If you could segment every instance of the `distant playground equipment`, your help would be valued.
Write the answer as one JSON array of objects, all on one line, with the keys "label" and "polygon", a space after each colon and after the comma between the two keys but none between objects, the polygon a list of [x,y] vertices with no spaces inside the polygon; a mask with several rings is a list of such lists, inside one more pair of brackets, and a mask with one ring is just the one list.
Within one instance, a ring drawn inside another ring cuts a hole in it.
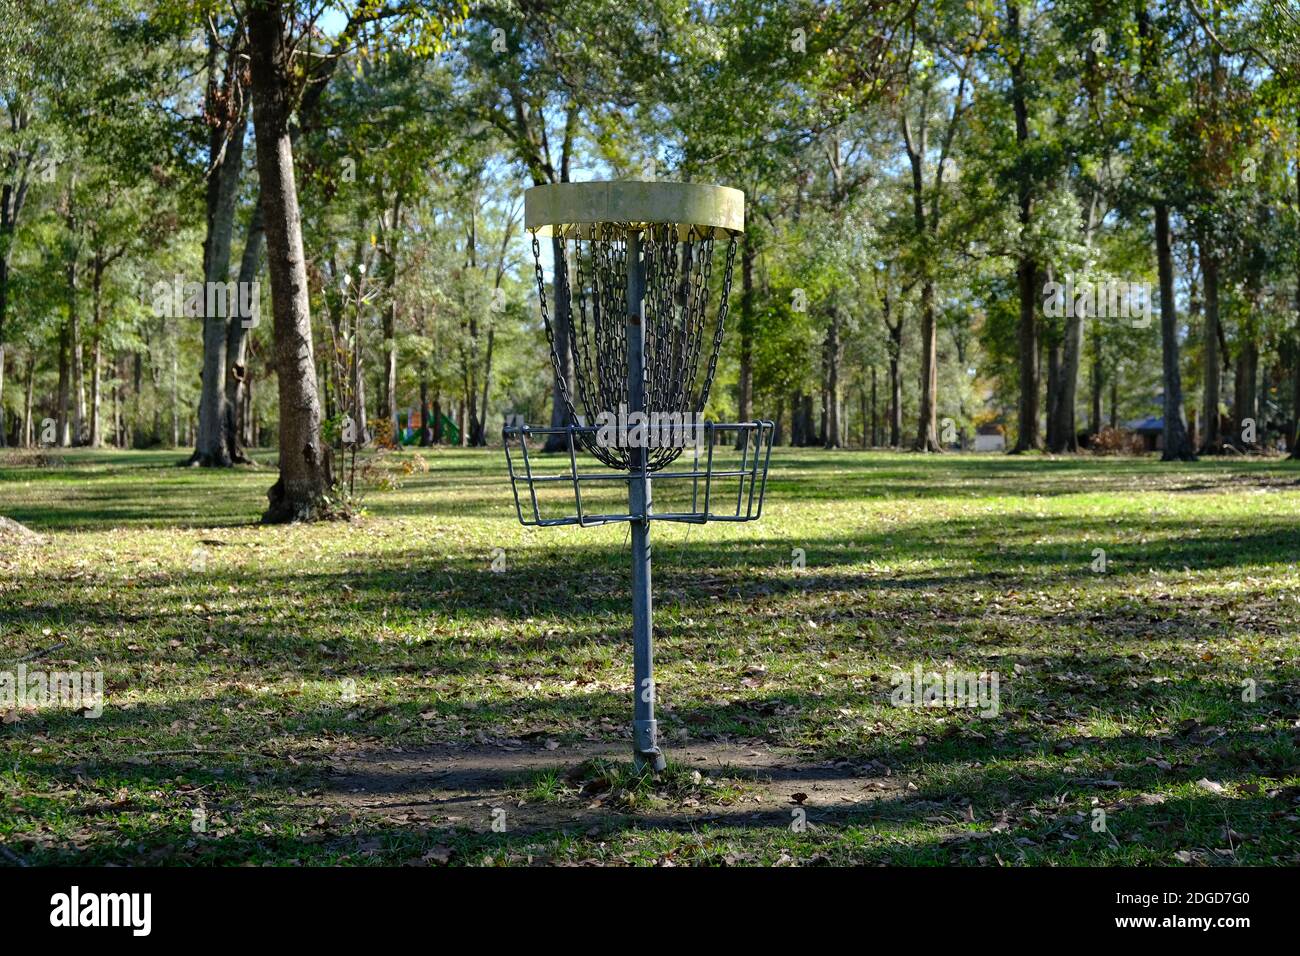
[{"label": "distant playground equipment", "polygon": [[[410,407],[399,419],[400,424],[396,431],[398,443],[403,446],[419,446],[423,424],[423,414],[420,408]],[[444,413],[439,415],[437,419],[441,425],[441,433],[438,438],[438,442],[458,446],[461,442],[461,432],[455,421]],[[435,443],[432,435],[429,443]]]}]

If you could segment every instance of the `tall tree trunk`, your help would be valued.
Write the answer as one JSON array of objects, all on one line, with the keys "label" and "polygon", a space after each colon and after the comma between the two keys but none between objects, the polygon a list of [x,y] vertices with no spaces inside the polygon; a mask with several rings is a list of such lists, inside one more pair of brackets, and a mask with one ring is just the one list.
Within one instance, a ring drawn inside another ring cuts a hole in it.
[{"label": "tall tree trunk", "polygon": [[[1068,411],[1067,427],[1069,434],[1067,445],[1069,450],[1075,452],[1079,450],[1078,429],[1075,419],[1075,412],[1079,373],[1081,365],[1084,342],[1086,316],[1079,314],[1067,319],[1067,352],[1066,359],[1068,382],[1068,393],[1066,400]],[[1099,426],[1100,413],[1101,337],[1098,323],[1094,321],[1094,341],[1093,362],[1090,372],[1092,383],[1092,401],[1088,435],[1095,434]],[[1099,192],[1094,191],[1091,196],[1084,225],[1084,237],[1086,245],[1091,249],[1101,213]],[[1095,77],[1097,62],[1094,56],[1089,56],[1089,68]],[[1093,102],[1094,97],[1090,88],[1089,102]]]},{"label": "tall tree trunk", "polygon": [[[227,386],[231,326],[237,325],[242,286],[236,284],[234,296],[227,296],[226,309],[214,309],[210,315],[207,307],[213,296],[205,295],[203,330],[203,358],[198,423],[198,435],[193,463],[206,467],[226,467],[232,464],[227,426],[231,418]],[[208,190],[208,222],[204,253],[204,272],[205,290],[228,282],[232,241],[242,154],[243,124],[239,124],[235,138],[224,147],[225,158],[210,176]]]},{"label": "tall tree trunk", "polygon": [[268,493],[269,506],[262,519],[267,523],[310,519],[317,514],[333,482],[330,447],[321,441],[321,417],[312,344],[311,318],[290,132],[292,53],[284,35],[287,12],[282,0],[265,0],[248,8],[257,162],[272,294],[274,347],[279,396],[279,479]]},{"label": "tall tree trunk", "polygon": [[1019,302],[1019,326],[1018,335],[1020,396],[1019,400],[1018,437],[1013,452],[1020,453],[1040,448],[1039,417],[1039,345],[1037,321],[1038,300],[1036,286],[1039,270],[1036,262],[1026,247],[1033,214],[1033,194],[1030,168],[1023,160],[1029,139],[1028,111],[1025,69],[1025,51],[1018,48],[1022,38],[1019,3],[1007,2],[1008,34],[1016,46],[1014,59],[1009,60],[1018,157],[1022,160],[1018,174],[1018,213],[1020,249],[1017,264],[1017,275]]},{"label": "tall tree trunk", "polygon": [[[120,384],[117,390],[120,405],[116,411],[117,417],[117,441],[118,447],[124,449],[130,447],[131,443],[129,435],[130,429],[130,420],[124,416],[127,388],[126,384],[130,377],[129,361],[123,355],[118,362],[117,376]],[[139,387],[137,382],[132,385],[131,397],[138,407],[139,400]]]},{"label": "tall tree trunk", "polygon": [[819,409],[817,433],[817,443],[824,445],[828,440],[829,402],[829,395],[827,387],[828,365],[827,356],[823,346],[821,374],[819,393]]},{"label": "tall tree trunk", "polygon": [[[1296,249],[1296,273],[1294,338],[1295,354],[1293,385],[1293,415],[1294,427],[1291,437],[1289,459],[1300,460],[1300,244]],[[1300,165],[1297,165],[1295,180],[1297,208],[1300,208]],[[1300,112],[1296,118],[1297,141],[1300,142]]]},{"label": "tall tree trunk", "polygon": [[72,406],[73,422],[69,443],[77,446],[83,444],[85,435],[84,430],[86,411],[84,384],[84,363],[82,350],[81,321],[77,293],[75,260],[69,264],[69,341],[68,345],[72,394]]},{"label": "tall tree trunk", "polygon": [[101,374],[102,352],[101,334],[95,330],[92,339],[91,357],[92,365],[91,382],[90,421],[89,444],[92,448],[102,448],[101,415],[101,406],[102,402],[101,389],[102,381]]},{"label": "tall tree trunk", "polygon": [[1104,378],[1104,369],[1102,357],[1102,338],[1099,330],[1094,332],[1090,378],[1091,392],[1089,426],[1089,436],[1095,435],[1103,428],[1102,407],[1102,397],[1105,383]]},{"label": "tall tree trunk", "polygon": [[477,409],[477,351],[478,331],[477,322],[472,319],[466,324],[467,332],[466,338],[470,344],[470,348],[462,348],[462,392],[463,406],[466,410],[462,445],[469,447],[475,445],[480,422]]},{"label": "tall tree trunk", "polygon": [[[397,400],[398,355],[396,340],[397,312],[397,302],[390,300],[382,311],[383,350],[384,354],[382,372],[382,415],[393,424],[394,434],[397,434],[399,415]],[[395,282],[390,294],[395,295]]]},{"label": "tall tree trunk", "polygon": [[5,339],[5,324],[7,308],[7,300],[9,233],[7,226],[10,188],[9,184],[5,184],[0,199],[0,255],[0,448],[6,445],[3,393],[4,367],[6,358]]},{"label": "tall tree trunk", "polygon": [[1293,426],[1290,437],[1288,460],[1300,460],[1300,286],[1296,294],[1296,310],[1297,314],[1296,325],[1294,332],[1292,372],[1292,418]]},{"label": "tall tree trunk", "polygon": [[[397,437],[399,415],[397,393],[398,360],[397,337],[398,302],[397,286],[396,235],[401,219],[402,199],[400,195],[394,200],[392,209],[381,213],[379,226],[382,239],[379,245],[380,262],[385,300],[382,312],[383,351],[384,355],[382,373],[381,412],[386,419],[392,423],[393,435]],[[386,220],[391,212],[391,223]]]},{"label": "tall tree trunk", "polygon": [[1046,447],[1049,452],[1058,453],[1063,450],[1063,443],[1058,431],[1060,422],[1061,383],[1063,375],[1063,344],[1055,330],[1051,330],[1046,344],[1047,362],[1047,376],[1046,391],[1047,403],[1046,424],[1047,428],[1046,439]]},{"label": "tall tree trunk", "polygon": [[[921,353],[917,433],[913,448],[922,452],[942,450],[937,431],[937,320],[935,312],[933,272],[930,252],[937,247],[943,160],[938,165],[931,208],[927,216],[924,188],[924,164],[929,161],[929,103],[934,79],[926,78],[921,89],[920,116],[917,131],[913,134],[910,117],[904,112],[901,127],[910,167],[913,226],[916,236],[925,242],[926,252],[921,263]],[[941,157],[946,157],[955,127],[958,106],[955,106],[940,153]],[[964,88],[964,76],[956,98],[959,106]]]},{"label": "tall tree trunk", "polygon": [[922,281],[921,298],[921,345],[920,396],[918,422],[918,431],[915,447],[917,451],[941,451],[937,429],[937,324],[935,312],[933,284],[928,277]]},{"label": "tall tree trunk", "polygon": [[[246,414],[246,393],[250,386],[251,375],[248,364],[248,347],[249,333],[256,324],[254,315],[241,312],[229,323],[226,351],[226,370],[224,376],[226,418],[223,429],[223,438],[230,462],[244,464],[252,463],[243,450],[248,440]],[[260,197],[254,206],[245,241],[238,278],[240,289],[252,289],[260,270],[265,235],[261,208]]]},{"label": "tall tree trunk", "polygon": [[230,326],[237,321],[239,292],[237,285],[234,300],[209,315],[208,306],[214,300],[207,290],[229,281],[230,259],[248,113],[243,107],[239,78],[239,62],[231,50],[221,86],[217,83],[221,45],[214,28],[208,28],[208,111],[211,121],[208,146],[208,172],[205,191],[206,231],[202,256],[205,289],[202,330],[203,354],[197,443],[190,463],[205,467],[228,467],[232,462],[226,428],[231,418],[226,383]]},{"label": "tall tree trunk", "polygon": [[96,253],[93,264],[92,283],[91,375],[90,396],[90,415],[88,444],[94,449],[102,446],[102,438],[100,418],[101,402],[101,372],[102,354],[101,345],[103,276],[107,265],[101,253]]},{"label": "tall tree trunk", "polygon": [[871,369],[871,438],[869,443],[871,447],[877,447],[880,442],[880,438],[879,423],[877,409],[877,368],[874,364]]},{"label": "tall tree trunk", "polygon": [[465,410],[464,421],[462,425],[462,445],[468,447],[473,444],[474,432],[477,425],[477,417],[474,409],[476,389],[474,384],[471,380],[471,373],[467,363],[463,368],[461,407]]},{"label": "tall tree trunk", "polygon": [[85,444],[87,415],[84,348],[82,340],[80,316],[79,312],[74,314],[71,326],[70,356],[72,365],[73,401],[74,423],[73,427],[72,444],[79,446]]},{"label": "tall tree trunk", "polygon": [[481,413],[476,436],[475,444],[480,447],[485,447],[487,443],[486,432],[486,424],[488,412],[488,401],[495,335],[495,328],[490,326],[488,330],[484,362],[483,379],[481,388],[480,405]]},{"label": "tall tree trunk", "polygon": [[1035,291],[1036,265],[1032,258],[1022,257],[1017,268],[1019,303],[1018,349],[1019,363],[1018,439],[1012,451],[1018,453],[1039,449],[1041,445],[1039,430],[1039,346]]},{"label": "tall tree trunk", "polygon": [[1154,209],[1156,248],[1161,300],[1161,327],[1164,394],[1163,409],[1163,432],[1164,446],[1162,460],[1196,460],[1191,448],[1184,419],[1179,347],[1177,336],[1177,319],[1168,205],[1156,202]]},{"label": "tall tree trunk", "polygon": [[889,359],[889,447],[896,449],[901,446],[902,424],[902,389],[900,365],[903,343],[902,337],[903,329],[903,320],[901,315],[896,323],[891,324],[886,313],[886,324],[889,335],[887,348]]},{"label": "tall tree trunk", "polygon": [[56,426],[56,443],[63,448],[71,444],[69,409],[70,392],[69,381],[70,366],[69,357],[69,332],[70,318],[61,323],[59,337],[59,361],[57,393]]},{"label": "tall tree trunk", "polygon": [[[870,446],[869,423],[869,401],[867,388],[864,383],[858,389],[858,412],[860,420],[860,427],[861,439],[860,446],[864,449]],[[851,439],[851,430],[847,414],[845,428],[847,441]]]},{"label": "tall tree trunk", "polygon": [[171,447],[179,447],[181,443],[180,438],[180,417],[178,379],[178,351],[177,344],[173,339],[169,339],[171,350],[171,426],[172,435]]},{"label": "tall tree trunk", "polygon": [[1200,251],[1200,258],[1204,289],[1203,364],[1204,381],[1200,453],[1213,454],[1221,450],[1222,440],[1219,415],[1221,379],[1219,347],[1220,330],[1219,311],[1219,264],[1217,255],[1207,251],[1202,240]]},{"label": "tall tree trunk", "polygon": [[825,344],[826,366],[825,386],[827,411],[823,442],[825,448],[839,448],[843,445],[842,422],[842,400],[840,392],[840,364],[841,360],[840,333],[840,318],[838,310],[832,308]]},{"label": "tall tree trunk", "polygon": [[420,369],[419,393],[420,397],[420,413],[421,429],[418,443],[420,447],[429,447],[432,435],[430,417],[430,407],[428,397],[429,392],[427,376],[427,365],[422,363]]},{"label": "tall tree trunk", "polygon": [[[462,337],[459,349],[462,378],[462,403],[465,413],[462,429],[462,444],[467,447],[478,446],[482,427],[478,406],[478,373],[480,328],[477,315],[472,309],[462,322]],[[467,237],[466,268],[472,271],[478,269],[477,252],[477,207],[471,216]],[[571,400],[575,398],[575,385],[571,376],[566,376],[569,386]]]},{"label": "tall tree trunk", "polygon": [[1078,451],[1078,445],[1075,408],[1077,398],[1078,380],[1085,316],[1077,313],[1066,318],[1062,339],[1050,347],[1049,368],[1049,422],[1048,449],[1056,454]]},{"label": "tall tree trunk", "polygon": [[364,366],[361,360],[359,343],[354,352],[354,362],[353,377],[351,389],[353,397],[351,413],[354,417],[358,439],[358,444],[364,445],[369,443],[374,437],[369,426],[368,403]]},{"label": "tall tree trunk", "polygon": [[901,377],[898,360],[891,356],[890,363],[890,390],[889,413],[889,446],[896,449],[901,446],[902,422],[902,392]]},{"label": "tall tree trunk", "polygon": [[149,372],[155,399],[153,403],[153,419],[151,435],[151,440],[159,444],[163,444],[163,418],[164,404],[162,400],[162,375],[163,363],[161,358],[157,361],[150,361],[149,366]]},{"label": "tall tree trunk", "polygon": [[[1262,439],[1256,399],[1258,383],[1258,344],[1248,321],[1240,334],[1241,341],[1238,347],[1234,391],[1234,415],[1237,432],[1233,442],[1243,448],[1257,447]],[[1253,423],[1254,440],[1248,438],[1246,431],[1248,422]]]},{"label": "tall tree trunk", "polygon": [[1084,316],[1076,315],[1067,319],[1066,327],[1058,409],[1058,438],[1062,451],[1075,452],[1079,451],[1076,407],[1084,325]]},{"label": "tall tree trunk", "polygon": [[[119,449],[123,447],[121,439],[122,433],[122,386],[119,380],[114,383],[112,390],[113,419],[112,444]],[[120,362],[114,361],[115,374],[120,367]]]},{"label": "tall tree trunk", "polygon": [[[8,290],[10,279],[10,259],[13,247],[13,239],[19,217],[25,204],[35,155],[31,151],[12,169],[16,181],[0,183],[0,447],[4,447],[6,440],[3,397],[3,375],[6,352],[6,324],[8,308]],[[12,133],[20,134],[27,129],[30,121],[30,112],[21,108],[11,113],[10,128]]]},{"label": "tall tree trunk", "polygon": [[[922,262],[921,291],[921,353],[917,435],[913,447],[917,451],[941,451],[937,436],[937,329],[934,305],[934,292],[930,263]],[[928,108],[930,85],[928,80],[923,90],[920,122],[916,139],[912,133],[910,119],[905,115],[902,122],[902,130],[910,167],[913,214],[913,227],[917,236],[933,242],[937,220],[927,223],[924,195],[923,165],[928,154]]]},{"label": "tall tree trunk", "polygon": [[33,427],[33,414],[34,382],[36,366],[35,355],[29,357],[27,367],[23,428],[21,438],[22,447],[28,448],[32,447],[34,434]]}]

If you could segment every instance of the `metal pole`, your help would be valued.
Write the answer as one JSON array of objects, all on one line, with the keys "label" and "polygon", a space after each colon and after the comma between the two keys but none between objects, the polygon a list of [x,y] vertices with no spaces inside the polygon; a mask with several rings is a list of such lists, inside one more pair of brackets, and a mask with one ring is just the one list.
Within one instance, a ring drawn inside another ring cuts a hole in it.
[{"label": "metal pole", "polygon": [[[657,745],[657,726],[654,716],[654,701],[650,526],[651,497],[650,482],[646,469],[646,447],[629,448],[631,464],[629,475],[629,514],[636,516],[631,522],[634,673],[633,760],[638,772],[648,767],[657,772],[666,768],[665,760]],[[641,256],[641,236],[629,229],[627,240],[627,296],[628,412],[645,412],[643,307],[645,286],[645,271]]]}]

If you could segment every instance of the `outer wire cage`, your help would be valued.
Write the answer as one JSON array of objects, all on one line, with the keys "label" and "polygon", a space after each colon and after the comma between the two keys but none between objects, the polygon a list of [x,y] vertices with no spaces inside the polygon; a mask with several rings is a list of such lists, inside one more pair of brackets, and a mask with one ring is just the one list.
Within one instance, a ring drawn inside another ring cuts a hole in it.
[{"label": "outer wire cage", "polygon": [[[697,426],[698,440],[686,447],[694,452],[688,467],[682,467],[685,454],[678,458],[671,470],[625,472],[603,468],[594,472],[579,469],[579,454],[586,442],[596,440],[597,427],[573,424],[561,427],[504,426],[502,436],[517,516],[522,525],[542,527],[572,525],[588,527],[617,522],[667,521],[702,524],[714,521],[745,522],[761,518],[775,428],[772,421],[757,420],[743,423],[703,423]],[[583,503],[583,486],[630,487],[633,482],[642,482],[649,488],[665,485],[689,498],[689,506],[655,512],[651,495],[646,493],[646,513],[590,511]],[[536,466],[554,464],[551,458],[540,459],[528,449],[529,438],[545,440],[554,435],[564,436],[567,450],[567,468],[542,474]],[[570,508],[547,517],[538,491],[565,486],[571,490]],[[717,462],[715,448],[726,447],[738,461]],[[724,492],[716,487],[719,483],[727,486]]]}]

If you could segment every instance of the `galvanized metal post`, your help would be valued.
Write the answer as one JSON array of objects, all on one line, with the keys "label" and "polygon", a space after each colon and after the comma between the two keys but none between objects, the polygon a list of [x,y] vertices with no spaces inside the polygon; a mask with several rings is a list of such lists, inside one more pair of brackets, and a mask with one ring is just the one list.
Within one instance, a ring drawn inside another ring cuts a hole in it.
[{"label": "galvanized metal post", "polygon": [[[651,483],[646,470],[646,447],[630,448],[631,468],[629,475],[629,514],[640,517],[631,521],[634,672],[633,757],[636,770],[641,771],[648,767],[657,772],[665,769],[665,760],[657,745],[657,726],[654,716],[654,699],[650,529]],[[627,304],[628,413],[647,411],[644,384],[644,356],[645,334],[643,315],[645,268],[641,258],[641,237],[638,231],[629,230],[627,240]]]}]

